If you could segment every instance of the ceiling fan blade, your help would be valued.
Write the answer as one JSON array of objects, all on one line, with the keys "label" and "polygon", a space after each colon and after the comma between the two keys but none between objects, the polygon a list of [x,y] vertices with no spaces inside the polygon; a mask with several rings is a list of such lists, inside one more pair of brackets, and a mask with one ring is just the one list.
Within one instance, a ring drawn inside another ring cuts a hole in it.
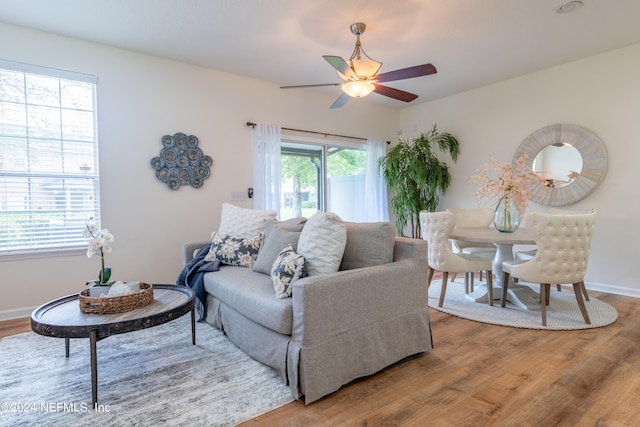
[{"label": "ceiling fan blade", "polygon": [[324,55],[323,58],[339,72],[345,76],[349,79],[356,79],[357,81],[358,77],[348,64],[343,58],[338,56]]},{"label": "ceiling fan blade", "polygon": [[326,84],[318,84],[300,85],[282,86],[279,88],[284,89],[298,88],[315,87],[334,86],[339,86],[343,83],[328,83]]},{"label": "ceiling fan blade", "polygon": [[429,63],[430,64],[425,64],[406,68],[392,71],[380,74],[375,77],[375,81],[380,82],[385,82],[413,78],[437,73],[436,67]]},{"label": "ceiling fan blade", "polygon": [[349,99],[351,97],[345,93],[342,93],[331,106],[330,109],[336,109],[341,107],[345,105]]},{"label": "ceiling fan blade", "polygon": [[406,102],[410,102],[419,97],[417,95],[397,89],[386,86],[375,84],[374,92],[392,98],[402,101]]}]

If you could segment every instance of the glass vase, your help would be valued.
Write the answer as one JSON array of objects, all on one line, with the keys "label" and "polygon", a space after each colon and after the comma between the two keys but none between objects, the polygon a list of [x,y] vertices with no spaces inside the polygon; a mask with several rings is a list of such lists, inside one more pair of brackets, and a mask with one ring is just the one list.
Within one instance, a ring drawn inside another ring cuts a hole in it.
[{"label": "glass vase", "polygon": [[501,232],[514,232],[520,226],[520,215],[516,204],[505,196],[499,202],[495,209],[493,222],[496,229]]}]

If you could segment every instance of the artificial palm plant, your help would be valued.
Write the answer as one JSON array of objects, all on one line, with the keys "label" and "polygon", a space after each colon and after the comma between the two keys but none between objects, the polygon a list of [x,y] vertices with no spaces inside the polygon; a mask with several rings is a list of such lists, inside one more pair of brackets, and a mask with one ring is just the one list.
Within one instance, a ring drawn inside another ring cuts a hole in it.
[{"label": "artificial palm plant", "polygon": [[404,231],[410,224],[412,237],[417,238],[421,237],[419,219],[419,212],[423,210],[434,211],[437,207],[440,195],[450,186],[451,178],[447,164],[438,158],[431,148],[436,143],[441,151],[449,154],[454,162],[458,160],[459,148],[459,143],[451,134],[439,132],[435,123],[431,130],[410,141],[402,140],[383,157],[379,159],[378,165],[393,196],[391,202],[391,209],[396,217],[396,223],[399,233],[404,236]]}]

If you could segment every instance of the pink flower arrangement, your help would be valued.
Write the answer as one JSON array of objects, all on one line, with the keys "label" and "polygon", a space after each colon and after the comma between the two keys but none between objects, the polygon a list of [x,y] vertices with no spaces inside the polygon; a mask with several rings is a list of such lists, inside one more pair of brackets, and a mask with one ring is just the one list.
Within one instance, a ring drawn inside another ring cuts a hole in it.
[{"label": "pink flower arrangement", "polygon": [[[479,200],[488,199],[497,204],[503,197],[509,202],[515,203],[521,216],[523,216],[527,208],[529,193],[527,189],[532,181],[536,181],[540,182],[541,178],[534,174],[527,164],[528,155],[524,154],[511,165],[505,165],[501,164],[491,157],[489,161],[479,167],[474,175],[470,177],[469,182],[480,184],[475,196]],[[495,177],[489,177],[486,173],[492,170]]]}]

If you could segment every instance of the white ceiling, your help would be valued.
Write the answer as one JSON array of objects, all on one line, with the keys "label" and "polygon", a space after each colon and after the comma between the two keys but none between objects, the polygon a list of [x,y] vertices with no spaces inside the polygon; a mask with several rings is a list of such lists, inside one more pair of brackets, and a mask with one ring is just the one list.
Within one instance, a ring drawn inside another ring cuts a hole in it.
[{"label": "white ceiling", "polygon": [[[583,0],[583,6],[570,13],[560,14],[555,11],[565,0],[199,0],[0,0],[0,21],[200,65],[232,73],[261,79],[281,85],[290,85],[341,82],[330,65],[321,58],[328,54],[349,58],[356,41],[349,28],[353,22],[366,22],[367,28],[360,40],[368,56],[384,63],[381,72],[432,62],[439,71],[436,75],[386,83],[390,86],[418,94],[417,103],[464,91],[606,51],[640,42],[640,0]],[[359,102],[377,102],[399,109],[409,104],[373,94]],[[320,89],[288,89],[293,90],[323,90],[338,96],[341,92],[338,86]]]}]

